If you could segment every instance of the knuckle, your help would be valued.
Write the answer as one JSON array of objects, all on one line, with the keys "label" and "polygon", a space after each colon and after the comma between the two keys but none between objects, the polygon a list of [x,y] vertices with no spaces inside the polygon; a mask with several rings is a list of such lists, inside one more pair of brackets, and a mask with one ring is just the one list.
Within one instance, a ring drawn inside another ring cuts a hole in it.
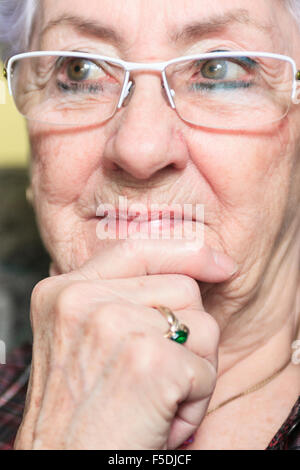
[{"label": "knuckle", "polygon": [[183,290],[183,294],[185,298],[189,299],[189,302],[198,301],[202,302],[201,299],[201,294],[199,286],[196,280],[188,276],[182,275],[181,274],[180,279],[181,290]]},{"label": "knuckle", "polygon": [[195,384],[198,384],[197,389],[201,382],[201,393],[206,396],[211,395],[216,385],[217,379],[217,368],[209,359],[205,358],[199,358],[199,363],[197,364],[197,368],[189,366],[186,372],[187,380],[186,378],[187,389],[190,390],[194,388]]},{"label": "knuckle", "polygon": [[52,285],[51,280],[51,278],[47,278],[38,282],[34,287],[31,296],[31,302],[34,304],[38,304],[42,303],[43,299],[47,296],[50,288],[50,285]]},{"label": "knuckle", "polygon": [[63,286],[57,295],[55,301],[55,313],[56,317],[63,321],[70,322],[75,322],[79,320],[79,316],[81,315],[80,306],[84,304],[86,297],[86,291],[87,283],[83,281],[79,281],[77,282],[73,282],[65,286]]},{"label": "knuckle", "polygon": [[207,359],[203,359],[203,366],[205,369],[205,381],[208,394],[210,394],[214,389],[216,385],[217,379],[217,371],[215,366]]},{"label": "knuckle", "polygon": [[130,324],[129,315],[129,310],[127,305],[122,303],[114,302],[102,302],[93,314],[91,322],[92,326],[96,335],[100,337],[107,341],[108,339],[118,341],[119,338],[127,333]]},{"label": "knuckle", "polygon": [[126,309],[126,305],[120,302],[114,301],[116,302],[113,301],[109,302],[103,302],[99,308],[99,313],[104,320],[118,321],[123,316],[122,313]]},{"label": "knuckle", "polygon": [[53,291],[54,287],[56,283],[53,278],[47,278],[38,282],[34,287],[31,294],[30,309],[30,317],[32,325],[33,326],[36,319],[38,319],[43,313],[45,306],[49,304],[49,300]]},{"label": "knuckle", "polygon": [[199,317],[201,323],[199,335],[201,336],[201,357],[207,359],[211,362],[214,367],[216,367],[218,363],[218,350],[220,338],[220,327],[216,321],[211,315],[206,312],[202,311]]},{"label": "knuckle", "polygon": [[133,376],[144,377],[158,372],[162,362],[161,352],[159,350],[153,338],[144,332],[132,332],[128,334],[124,348],[125,361]]},{"label": "knuckle", "polygon": [[204,313],[206,317],[206,329],[207,335],[210,339],[211,343],[215,350],[217,348],[220,340],[220,328],[217,322],[211,315],[206,312],[204,312]]},{"label": "knuckle", "polygon": [[145,257],[144,245],[140,240],[136,240],[129,238],[120,241],[120,247],[122,255],[123,256],[128,259],[134,259],[138,265],[140,270],[138,275],[144,275],[148,274],[147,269],[148,264],[147,257]]}]

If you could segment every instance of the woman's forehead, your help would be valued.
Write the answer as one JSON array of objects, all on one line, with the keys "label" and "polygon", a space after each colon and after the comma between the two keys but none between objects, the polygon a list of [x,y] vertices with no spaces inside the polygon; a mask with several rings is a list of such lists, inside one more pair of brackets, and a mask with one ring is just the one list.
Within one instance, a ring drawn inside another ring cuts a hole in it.
[{"label": "woman's forehead", "polygon": [[210,36],[219,34],[226,30],[234,30],[238,34],[248,31],[250,36],[255,35],[264,36],[266,40],[274,37],[274,28],[276,24],[278,33],[278,23],[276,19],[280,14],[282,20],[282,2],[275,0],[260,0],[258,10],[257,3],[246,0],[218,0],[214,1],[200,0],[127,0],[90,0],[83,5],[82,0],[63,0],[56,2],[49,0],[43,0],[42,6],[40,31],[48,34],[58,28],[72,29],[83,35],[95,36],[108,42],[115,43],[122,43],[124,47],[134,43],[145,44],[161,40],[176,43],[190,42],[199,40],[205,36]]}]

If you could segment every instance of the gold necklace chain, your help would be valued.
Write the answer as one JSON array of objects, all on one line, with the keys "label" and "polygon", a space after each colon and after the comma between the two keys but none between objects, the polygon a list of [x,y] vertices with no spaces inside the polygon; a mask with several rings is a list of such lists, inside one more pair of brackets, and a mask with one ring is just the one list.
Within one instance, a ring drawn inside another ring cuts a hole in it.
[{"label": "gold necklace chain", "polygon": [[220,408],[234,400],[251,393],[261,388],[277,377],[289,364],[291,361],[290,357],[288,361],[288,362],[283,365],[280,369],[267,378],[248,389],[230,398],[225,400],[215,407],[207,411],[206,415],[204,416],[207,416],[215,411]]}]

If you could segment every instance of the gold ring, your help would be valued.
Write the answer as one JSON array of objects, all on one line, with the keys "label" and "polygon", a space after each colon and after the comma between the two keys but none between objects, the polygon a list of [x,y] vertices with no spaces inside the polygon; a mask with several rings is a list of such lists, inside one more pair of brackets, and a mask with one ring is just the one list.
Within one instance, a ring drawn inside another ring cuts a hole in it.
[{"label": "gold ring", "polygon": [[178,320],[172,310],[165,306],[158,306],[153,308],[157,309],[165,318],[168,322],[170,326],[169,330],[165,333],[165,337],[181,344],[184,344],[187,340],[189,333],[189,329],[185,324],[180,324]]}]

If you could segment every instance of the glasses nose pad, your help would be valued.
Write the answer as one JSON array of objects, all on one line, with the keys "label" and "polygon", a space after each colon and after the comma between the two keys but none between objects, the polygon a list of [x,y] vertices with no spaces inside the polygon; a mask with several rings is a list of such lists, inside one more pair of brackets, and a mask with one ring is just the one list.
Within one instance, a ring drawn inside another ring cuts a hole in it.
[{"label": "glasses nose pad", "polygon": [[162,81],[162,89],[163,93],[168,105],[172,107],[170,108],[176,109],[175,103],[174,102],[174,98],[176,94],[174,90],[171,88],[169,88],[168,83],[166,87],[164,81]]},{"label": "glasses nose pad", "polygon": [[[119,107],[125,107],[128,105],[133,94],[136,86],[135,82],[131,79],[128,83]],[[175,96],[175,91],[172,89],[166,88],[163,81],[162,80],[161,86],[163,95],[168,105],[175,109],[176,108],[173,99]]]},{"label": "glasses nose pad", "polygon": [[122,104],[123,107],[126,107],[130,101],[132,95],[135,88],[135,84],[133,81],[129,81],[125,92]]}]

